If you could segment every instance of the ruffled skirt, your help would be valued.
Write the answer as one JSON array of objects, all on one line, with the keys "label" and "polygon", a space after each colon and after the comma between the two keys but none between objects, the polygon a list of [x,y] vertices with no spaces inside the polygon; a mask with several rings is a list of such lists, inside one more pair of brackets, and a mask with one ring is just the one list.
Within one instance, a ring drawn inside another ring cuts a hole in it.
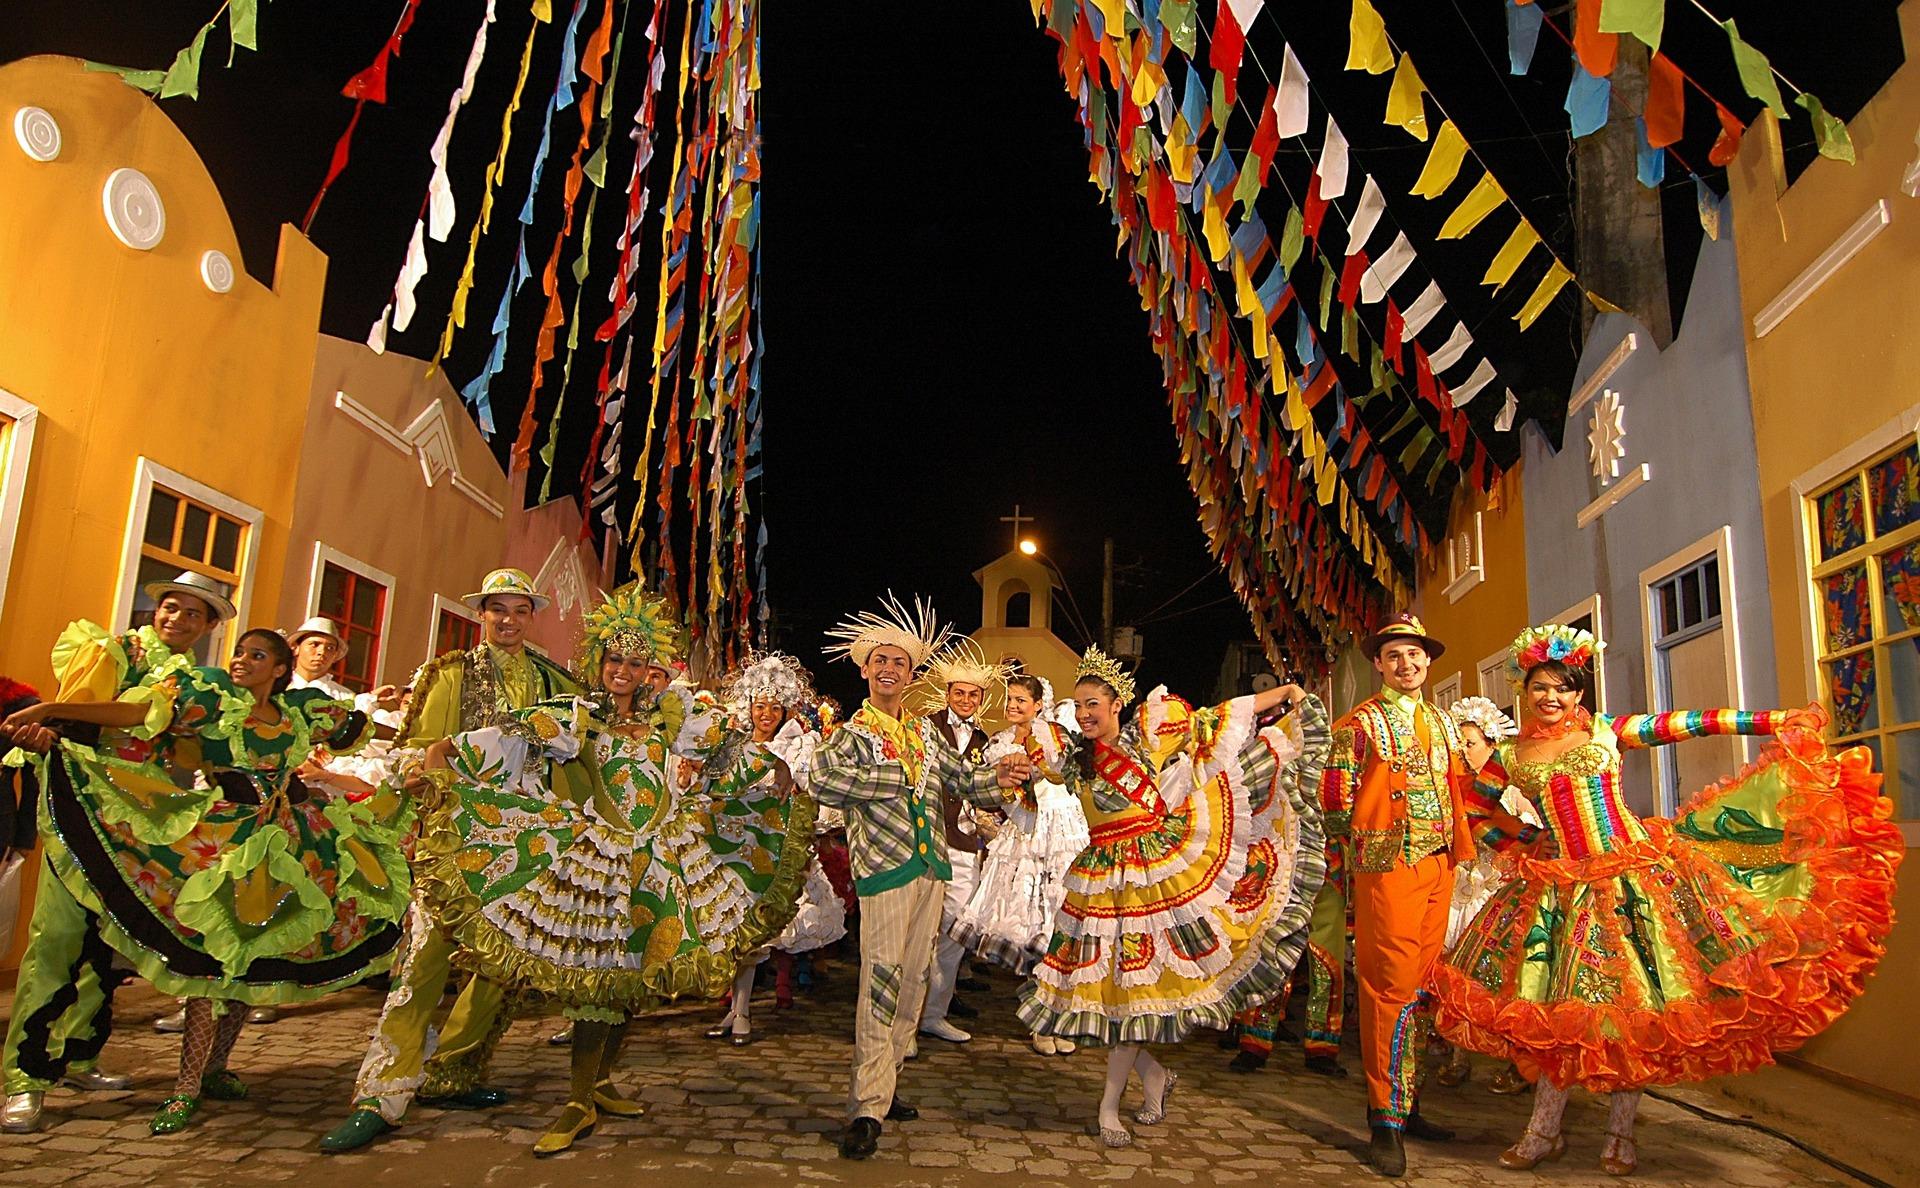
[{"label": "ruffled skirt", "polygon": [[1646,819],[1647,839],[1590,858],[1505,859],[1514,879],[1494,893],[1432,973],[1436,1028],[1455,1044],[1537,1068],[1556,1084],[1608,1092],[1751,1071],[1824,1029],[1857,997],[1882,953],[1892,922],[1893,879],[1905,847],[1863,748],[1831,755],[1816,734],[1795,729],[1770,746],[1758,764],[1695,797],[1674,820]]},{"label": "ruffled skirt", "polygon": [[1046,956],[1055,917],[1066,895],[1066,874],[1089,842],[1086,819],[1076,798],[1056,786],[1039,802],[1030,830],[1010,825],[989,845],[970,902],[948,932],[953,940],[994,963],[1025,975]]},{"label": "ruffled skirt", "polygon": [[259,786],[239,773],[223,773],[220,787],[181,790],[151,764],[131,763],[69,741],[43,761],[42,835],[51,867],[77,901],[99,917],[103,938],[164,994],[272,1005],[312,1000],[388,969],[396,955],[410,898],[410,878],[400,839],[410,825],[410,813],[390,791],[356,804],[312,793],[296,804],[281,792],[252,803]]},{"label": "ruffled skirt", "polygon": [[818,861],[810,860],[807,865],[799,903],[790,924],[773,943],[773,948],[791,954],[809,952],[837,942],[847,935],[845,908]]}]

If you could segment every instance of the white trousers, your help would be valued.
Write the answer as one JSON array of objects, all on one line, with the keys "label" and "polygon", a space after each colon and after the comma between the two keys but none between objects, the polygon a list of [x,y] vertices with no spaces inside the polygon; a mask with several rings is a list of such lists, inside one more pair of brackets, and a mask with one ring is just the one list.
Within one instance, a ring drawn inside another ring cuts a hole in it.
[{"label": "white trousers", "polygon": [[949,854],[953,877],[947,888],[943,903],[941,926],[934,945],[928,977],[926,998],[919,1025],[924,1028],[944,1020],[954,995],[959,967],[965,951],[963,946],[951,939],[947,931],[964,913],[975,891],[980,855],[952,850]]}]

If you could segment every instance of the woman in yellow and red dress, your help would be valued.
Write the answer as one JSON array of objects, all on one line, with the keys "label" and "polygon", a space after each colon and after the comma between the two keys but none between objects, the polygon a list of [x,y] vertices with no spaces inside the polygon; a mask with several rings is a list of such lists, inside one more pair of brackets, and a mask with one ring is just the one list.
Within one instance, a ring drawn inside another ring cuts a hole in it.
[{"label": "woman in yellow and red dress", "polygon": [[[1091,648],[1078,669],[1075,694],[1084,743],[1051,777],[1079,797],[1091,838],[1064,878],[1067,890],[1046,956],[1022,990],[1019,1017],[1035,1034],[1111,1048],[1098,1126],[1107,1146],[1125,1146],[1133,1139],[1119,1117],[1119,1102],[1130,1074],[1139,1072],[1147,1104],[1133,1116],[1141,1126],[1162,1122],[1175,1077],[1147,1052],[1145,1044],[1180,1042],[1194,1027],[1225,1028],[1238,1012],[1277,993],[1305,948],[1311,908],[1325,869],[1316,790],[1331,738],[1319,701],[1292,684],[1201,710],[1156,688],[1124,729],[1119,716],[1134,695],[1131,678],[1113,661]],[[1258,716],[1289,701],[1299,709],[1276,725],[1257,730]]]},{"label": "woman in yellow and red dress", "polygon": [[[1519,741],[1504,743],[1479,775],[1475,798],[1484,808],[1511,783],[1536,807],[1546,828],[1521,839],[1491,837],[1513,877],[1483,907],[1431,973],[1437,1027],[1450,1041],[1539,1070],[1534,1114],[1522,1138],[1500,1156],[1503,1166],[1524,1170],[1565,1152],[1560,1119],[1573,1084],[1613,1096],[1601,1168],[1620,1176],[1636,1169],[1632,1124],[1642,1088],[1753,1070],[1820,1031],[1845,1011],[1880,958],[1892,921],[1891,890],[1905,846],[1864,748],[1831,753],[1821,739],[1821,712],[1717,710],[1609,717],[1580,708],[1597,647],[1587,632],[1550,625],[1525,631],[1512,646],[1508,672],[1524,692],[1530,720]],[[1773,735],[1758,764],[1694,796],[1672,819],[1635,817],[1622,797],[1620,748],[1662,745],[1704,735]]]}]

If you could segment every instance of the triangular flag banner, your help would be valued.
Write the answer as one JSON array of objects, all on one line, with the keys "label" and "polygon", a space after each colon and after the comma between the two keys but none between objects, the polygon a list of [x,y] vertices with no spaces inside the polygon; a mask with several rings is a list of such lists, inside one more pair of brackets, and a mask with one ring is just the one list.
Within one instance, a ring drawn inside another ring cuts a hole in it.
[{"label": "triangular flag banner", "polygon": [[1636,120],[1639,139],[1636,152],[1636,169],[1637,179],[1642,186],[1651,189],[1657,189],[1663,180],[1666,154],[1662,149],[1654,147],[1648,142],[1647,123],[1644,117]]},{"label": "triangular flag banner", "polygon": [[1856,162],[1855,150],[1844,122],[1825,110],[1820,101],[1810,93],[1803,92],[1796,96],[1795,103],[1807,111],[1813,124],[1817,149],[1820,155],[1852,164]]},{"label": "triangular flag banner", "polygon": [[1514,318],[1523,331],[1529,328],[1545,310],[1559,291],[1572,277],[1572,273],[1556,259],[1531,296]]},{"label": "triangular flag banner", "polygon": [[[1235,101],[1238,75],[1245,53],[1245,29],[1236,22],[1232,0],[1220,0],[1209,46],[1209,64],[1214,70],[1213,82],[1216,112],[1230,109]],[[1216,126],[1223,121],[1216,114]]]},{"label": "triangular flag banner", "polygon": [[1728,35],[1737,70],[1744,89],[1749,96],[1765,103],[1779,119],[1785,119],[1789,114],[1782,99],[1768,57],[1740,38],[1734,20],[1728,19],[1723,25]]},{"label": "triangular flag banner", "polygon": [[1576,62],[1564,107],[1570,118],[1572,134],[1576,139],[1591,134],[1606,126],[1611,84],[1608,78],[1592,74],[1580,63]]},{"label": "triangular flag banner", "polygon": [[1284,49],[1281,77],[1274,103],[1278,134],[1283,138],[1296,137],[1305,133],[1309,125],[1308,99],[1309,95],[1308,76],[1290,45]]},{"label": "triangular flag banner", "polygon": [[1360,300],[1364,303],[1376,303],[1384,297],[1387,291],[1404,273],[1415,257],[1414,250],[1404,231],[1397,235],[1389,249],[1363,275],[1360,288]]},{"label": "triangular flag banner", "polygon": [[1447,120],[1442,125],[1434,140],[1428,159],[1411,192],[1416,195],[1431,199],[1436,198],[1452,185],[1458,174],[1468,146],[1463,136],[1451,120]]},{"label": "triangular flag banner", "polygon": [[1721,132],[1709,151],[1709,163],[1716,166],[1725,166],[1737,155],[1745,126],[1725,107],[1716,103],[1716,114],[1721,126]]},{"label": "triangular flag banner", "polygon": [[1430,368],[1436,375],[1450,367],[1462,357],[1473,344],[1473,340],[1464,323],[1459,323],[1444,345],[1440,349],[1429,356],[1428,361]]},{"label": "triangular flag banner", "polygon": [[1601,313],[1611,313],[1616,314],[1625,312],[1623,309],[1590,290],[1584,290],[1584,294],[1594,309]]},{"label": "triangular flag banner", "polygon": [[1265,0],[1226,0],[1226,5],[1231,11],[1242,32],[1251,30],[1253,18],[1264,8]]},{"label": "triangular flag banner", "polygon": [[1436,281],[1430,281],[1427,287],[1407,310],[1403,319],[1403,340],[1411,340],[1422,331],[1443,306],[1444,297]]},{"label": "triangular flag banner", "polygon": [[1532,248],[1540,243],[1540,236],[1523,217],[1493,260],[1483,278],[1482,285],[1492,285],[1497,293],[1509,280]]},{"label": "triangular flag banner", "polygon": [[1402,55],[1395,70],[1386,105],[1385,123],[1402,128],[1416,139],[1424,142],[1428,135],[1423,98],[1426,90],[1409,53]]},{"label": "triangular flag banner", "polygon": [[1693,173],[1692,178],[1695,185],[1697,210],[1703,231],[1711,239],[1716,241],[1720,238],[1721,222],[1719,201],[1702,178]]},{"label": "triangular flag banner", "polygon": [[1369,174],[1365,180],[1359,201],[1350,223],[1346,251],[1350,255],[1363,249],[1384,210],[1384,197],[1373,177]]},{"label": "triangular flag banner", "polygon": [[1630,33],[1651,49],[1658,50],[1664,25],[1664,0],[1601,0],[1598,28],[1607,33]]},{"label": "triangular flag banner", "polygon": [[1506,9],[1510,71],[1511,75],[1522,76],[1528,73],[1534,55],[1543,18],[1540,4],[1531,1],[1522,5],[1515,0],[1506,0]]},{"label": "triangular flag banner", "polygon": [[1495,370],[1490,361],[1483,357],[1465,382],[1452,391],[1452,407],[1461,408],[1470,401],[1490,382],[1495,378]]},{"label": "triangular flag banner", "polygon": [[1684,76],[1673,62],[1663,55],[1655,53],[1651,58],[1648,75],[1648,92],[1645,106],[1646,142],[1653,147],[1663,148],[1679,141],[1684,131]]},{"label": "triangular flag banner", "polygon": [[1618,47],[1617,35],[1600,31],[1601,3],[1583,1],[1576,4],[1574,48],[1578,61],[1589,73],[1602,78],[1610,76],[1617,61]]},{"label": "triangular flag banner", "polygon": [[1304,245],[1303,215],[1298,207],[1291,207],[1288,212],[1284,226],[1280,249],[1280,262],[1283,270],[1290,273],[1301,255]]},{"label": "triangular flag banner", "polygon": [[1348,142],[1329,112],[1326,122],[1326,131],[1320,160],[1316,169],[1318,194],[1322,199],[1331,200],[1343,196],[1347,187],[1349,168]]},{"label": "triangular flag banner", "polygon": [[1518,405],[1517,398],[1511,389],[1508,389],[1501,409],[1495,421],[1494,426],[1495,431],[1504,433],[1512,428],[1517,412]]},{"label": "triangular flag banner", "polygon": [[1350,46],[1345,68],[1349,70],[1364,70],[1372,74],[1383,73],[1394,68],[1393,54],[1389,45],[1383,20],[1368,0],[1352,0],[1350,24]]},{"label": "triangular flag banner", "polygon": [[1438,235],[1440,239],[1460,238],[1472,231],[1490,212],[1506,201],[1506,195],[1492,175],[1488,173],[1484,175],[1444,224]]}]

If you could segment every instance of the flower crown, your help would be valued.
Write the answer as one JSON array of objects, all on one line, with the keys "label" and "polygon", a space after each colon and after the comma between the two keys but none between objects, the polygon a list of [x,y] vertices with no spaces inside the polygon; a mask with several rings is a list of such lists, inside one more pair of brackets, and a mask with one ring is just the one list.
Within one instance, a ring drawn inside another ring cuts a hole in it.
[{"label": "flower crown", "polygon": [[578,659],[580,675],[590,684],[597,684],[599,666],[609,651],[628,657],[643,656],[652,664],[671,669],[679,662],[684,649],[685,630],[665,598],[649,594],[636,580],[616,589],[601,605],[583,616],[583,635]]},{"label": "flower crown", "polygon": [[791,712],[808,705],[816,699],[809,674],[797,659],[780,652],[754,656],[751,662],[737,671],[728,682],[723,697],[732,715],[739,720],[745,720],[755,700],[772,700]]},{"label": "flower crown", "polygon": [[1107,655],[1097,646],[1090,646],[1082,656],[1076,671],[1076,684],[1083,680],[1090,679],[1101,681],[1113,689],[1120,705],[1124,707],[1134,699],[1136,691],[1133,677],[1121,667],[1118,661]]},{"label": "flower crown", "polygon": [[1548,624],[1527,628],[1510,645],[1505,674],[1515,688],[1523,687],[1526,673],[1547,661],[1558,661],[1572,668],[1590,668],[1602,646],[1589,631],[1557,624]]}]

